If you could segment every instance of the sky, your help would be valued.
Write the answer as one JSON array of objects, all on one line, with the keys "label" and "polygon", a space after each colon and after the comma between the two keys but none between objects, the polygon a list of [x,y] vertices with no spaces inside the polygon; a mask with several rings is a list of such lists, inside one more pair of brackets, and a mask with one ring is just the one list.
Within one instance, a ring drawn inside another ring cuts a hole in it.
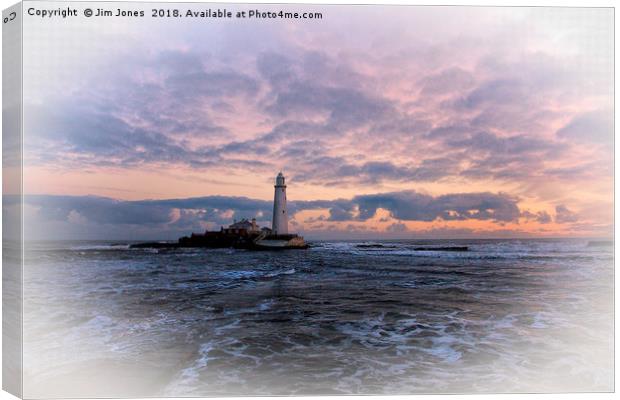
[{"label": "sky", "polygon": [[[263,226],[270,226],[274,178],[280,170],[287,176],[290,230],[312,238],[608,237],[613,233],[613,9],[466,7],[260,5],[260,10],[320,11],[321,20],[256,20],[85,18],[58,20],[27,17],[24,23],[24,180],[26,228],[32,238],[139,239],[171,239],[253,217]],[[258,7],[238,5],[225,7],[233,12]],[[15,206],[17,199],[7,196],[4,208]],[[132,9],[152,9],[146,4],[132,4]],[[201,10],[199,3],[178,8]]]}]

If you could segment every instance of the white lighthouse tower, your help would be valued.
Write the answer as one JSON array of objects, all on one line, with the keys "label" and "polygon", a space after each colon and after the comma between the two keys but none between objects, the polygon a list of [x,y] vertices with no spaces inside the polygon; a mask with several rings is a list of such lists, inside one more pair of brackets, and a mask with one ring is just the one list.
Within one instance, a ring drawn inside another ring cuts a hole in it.
[{"label": "white lighthouse tower", "polygon": [[288,223],[286,191],[285,177],[283,175],[281,171],[276,178],[273,213],[272,228],[272,234],[277,235],[288,235]]}]

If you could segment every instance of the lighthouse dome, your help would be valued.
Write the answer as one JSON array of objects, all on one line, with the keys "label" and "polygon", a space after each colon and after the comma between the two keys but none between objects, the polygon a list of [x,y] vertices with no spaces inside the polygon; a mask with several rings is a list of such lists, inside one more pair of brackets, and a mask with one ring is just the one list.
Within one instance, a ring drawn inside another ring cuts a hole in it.
[{"label": "lighthouse dome", "polygon": [[285,185],[285,178],[281,171],[277,176],[276,179],[276,184],[277,186],[281,186]]}]

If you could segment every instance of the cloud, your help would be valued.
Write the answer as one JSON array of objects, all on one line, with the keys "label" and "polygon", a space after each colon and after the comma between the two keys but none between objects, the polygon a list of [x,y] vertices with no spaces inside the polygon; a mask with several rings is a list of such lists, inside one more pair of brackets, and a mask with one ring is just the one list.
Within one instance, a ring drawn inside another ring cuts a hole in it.
[{"label": "cloud", "polygon": [[[29,195],[24,199],[27,206],[36,211],[30,217],[28,227],[37,227],[37,235],[65,235],[60,231],[46,233],[44,227],[52,223],[63,223],[65,231],[70,232],[78,225],[84,228],[89,227],[93,230],[90,234],[96,237],[110,238],[113,232],[139,232],[146,238],[186,234],[196,229],[203,231],[205,226],[214,227],[231,223],[233,219],[256,218],[265,225],[270,224],[273,202],[242,197],[214,196],[180,199],[125,201],[93,196],[73,196]],[[304,201],[295,201],[288,203],[292,219],[296,213],[306,210],[328,210],[328,217],[315,218],[305,222],[364,222],[374,217],[379,208],[387,210],[391,217],[400,221],[388,230],[402,229],[402,221],[469,220],[487,220],[497,222],[516,221],[520,214],[515,199],[504,194],[481,193],[451,194],[434,197],[410,191],[368,195],[360,195],[351,199]],[[18,203],[19,198],[15,196],[4,196],[6,208]]]},{"label": "cloud", "polygon": [[[126,170],[137,174],[165,169],[170,179],[194,179],[199,174],[224,183],[231,174],[245,173],[248,179],[260,179],[283,167],[307,199],[312,198],[312,189],[325,194],[328,187],[347,199],[325,203],[331,222],[363,219],[381,207],[416,221],[481,219],[511,222],[519,218],[508,195],[429,196],[419,194],[465,191],[483,187],[494,193],[505,188],[535,201],[549,201],[539,207],[551,210],[558,198],[573,199],[566,207],[586,211],[611,190],[613,121],[612,88],[613,49],[605,39],[613,28],[613,13],[605,9],[591,19],[598,26],[576,35],[572,27],[549,26],[538,10],[522,10],[507,19],[492,8],[443,10],[428,8],[411,14],[404,8],[385,8],[390,24],[376,24],[368,31],[372,10],[361,9],[352,16],[324,21],[321,30],[287,23],[271,25],[256,22],[242,29],[190,22],[159,35],[145,37],[128,25],[125,40],[113,42],[90,64],[88,73],[72,61],[85,58],[70,47],[57,47],[42,36],[30,45],[54,49],[63,56],[39,59],[36,74],[45,69],[52,79],[30,80],[24,92],[26,163],[51,176],[50,171],[90,173],[79,178],[110,181]],[[223,217],[181,205],[165,205],[153,215],[134,216],[160,225],[181,227],[195,219],[215,224]],[[88,210],[70,209],[73,221],[90,221]],[[593,35],[598,39],[582,48],[575,40]],[[530,219],[546,224],[551,216],[534,212]],[[55,194],[67,189],[61,177],[52,184]],[[55,63],[72,67],[66,70],[40,67]],[[448,12],[455,24],[437,24]],[[354,193],[391,192],[368,196],[352,198]],[[576,18],[583,10],[563,10]],[[156,222],[172,214],[176,222]],[[144,192],[154,191],[151,183],[144,182]],[[423,39],[430,28],[434,40]],[[572,217],[560,211],[560,220]],[[523,36],[524,23],[531,29]],[[343,25],[350,34],[342,36]]]},{"label": "cloud", "polygon": [[173,50],[165,49],[156,54],[154,63],[158,66],[157,70],[163,70],[168,74],[174,74],[180,71],[184,73],[195,73],[204,71],[204,65],[200,55],[194,52]]},{"label": "cloud", "polygon": [[211,71],[210,72],[202,71],[179,73],[172,75],[166,80],[165,85],[172,95],[190,100],[204,96],[213,97],[225,97],[239,95],[252,96],[256,95],[258,88],[258,83],[253,79],[245,74],[239,73],[233,70]]},{"label": "cloud", "polygon": [[[194,50],[163,50],[135,66],[135,70],[147,70],[149,79],[126,77],[122,86],[111,86],[102,91],[94,87],[80,96],[79,102],[50,102],[54,107],[28,107],[36,122],[28,128],[37,136],[37,143],[31,143],[40,164],[134,168],[156,164],[164,164],[204,170],[246,167],[250,158],[260,171],[290,165],[290,172],[297,181],[329,186],[358,184],[373,185],[389,182],[430,182],[448,178],[519,180],[546,173],[541,160],[554,161],[566,156],[566,144],[544,138],[534,133],[508,135],[497,131],[497,127],[513,132],[519,127],[542,129],[551,117],[544,107],[531,107],[547,91],[555,91],[564,78],[548,83],[544,78],[554,77],[558,62],[552,57],[539,57],[531,63],[483,60],[476,68],[447,67],[416,80],[413,85],[424,96],[447,96],[453,107],[445,108],[439,125],[434,110],[421,102],[413,112],[397,97],[387,95],[380,88],[389,84],[375,68],[366,68],[362,75],[352,59],[320,51],[298,47],[290,54],[269,50],[249,54],[247,59],[254,60],[256,71]],[[264,114],[272,127],[265,132],[242,133],[231,127],[227,118],[244,119],[241,110]],[[576,135],[576,130],[593,124],[576,120],[558,133],[558,137]],[[358,158],[334,149],[359,148]],[[214,110],[227,110],[225,119]],[[531,95],[533,85],[541,96]],[[216,138],[217,144],[209,143],[206,138]],[[500,69],[510,71],[500,78]],[[382,154],[378,160],[373,151]],[[400,152],[412,154],[405,158]]]},{"label": "cloud", "polygon": [[263,104],[264,110],[276,117],[293,119],[299,122],[305,121],[309,116],[320,117],[321,122],[315,122],[325,134],[338,135],[344,130],[362,126],[372,120],[381,119],[394,112],[392,101],[381,95],[362,90],[359,82],[348,78],[359,75],[346,64],[339,63],[334,66],[331,58],[324,53],[316,51],[304,51],[300,56],[299,60],[295,63],[288,57],[280,53],[270,52],[258,54],[256,63],[259,73],[266,79],[270,90]]},{"label": "cloud", "polygon": [[569,123],[557,131],[557,136],[561,138],[573,140],[579,142],[605,144],[610,146],[613,142],[614,125],[613,116],[613,112],[609,111],[603,111],[599,110],[575,116]]},{"label": "cloud", "polygon": [[310,161],[316,166],[302,174],[294,175],[295,181],[302,182],[331,182],[345,184],[352,178],[357,182],[369,184],[375,184],[386,180],[393,181],[410,182],[431,181],[440,179],[454,173],[458,166],[459,162],[449,158],[426,159],[416,166],[400,166],[388,161],[372,161],[357,165],[348,163],[345,159],[333,157],[321,157]]},{"label": "cloud", "polygon": [[475,79],[471,73],[463,69],[457,67],[453,67],[444,70],[436,74],[429,75],[420,81],[421,94],[426,95],[443,95],[457,92],[461,92],[470,88],[474,85]]},{"label": "cloud", "polygon": [[359,207],[359,219],[366,220],[373,217],[379,208],[388,210],[393,218],[406,221],[432,221],[439,219],[448,221],[453,220],[490,220],[498,222],[516,221],[520,214],[516,199],[506,194],[477,193],[448,194],[435,197],[418,193],[413,191],[405,191],[381,194],[356,196],[353,200]]},{"label": "cloud", "polygon": [[522,81],[515,79],[498,79],[485,82],[470,92],[463,98],[458,100],[455,104],[458,108],[475,109],[488,105],[500,106],[522,101],[530,96]]},{"label": "cloud", "polygon": [[217,154],[204,148],[192,149],[160,132],[134,126],[116,116],[75,103],[70,103],[60,107],[70,111],[71,117],[54,111],[50,108],[42,107],[36,110],[30,109],[37,116],[28,126],[27,144],[34,150],[30,152],[43,158],[31,162],[51,161],[62,157],[64,162],[71,162],[78,165],[87,165],[136,167],[148,163],[162,163],[196,165],[209,165],[219,160]]},{"label": "cloud", "polygon": [[386,113],[389,113],[392,107],[387,99],[376,96],[372,96],[353,88],[323,86],[313,82],[296,81],[290,84],[275,95],[275,100],[266,107],[266,111],[276,116],[285,117],[326,114],[325,126],[335,134],[337,129],[350,129],[364,124],[378,118],[384,118]]},{"label": "cloud", "polygon": [[509,155],[528,153],[538,153],[563,147],[549,141],[537,138],[520,135],[502,137],[486,132],[479,132],[468,137],[454,138],[445,142],[450,146],[462,149],[464,148],[473,151],[478,151],[487,152],[495,154],[511,154]]},{"label": "cloud", "polygon": [[[77,213],[90,222],[98,224],[141,225],[154,225],[170,223],[173,219],[172,210],[202,210],[206,212],[205,216],[215,223],[225,223],[231,220],[232,216],[226,216],[221,212],[230,210],[233,216],[251,218],[271,214],[272,202],[268,201],[250,199],[243,197],[216,196],[181,199],[125,201],[93,196],[65,196],[43,195],[28,195],[24,201],[28,204],[38,208],[40,217],[44,220],[66,221],[71,213]],[[12,197],[5,197],[9,203],[19,201]]]},{"label": "cloud", "polygon": [[492,177],[509,181],[524,180],[533,176],[544,176],[547,172],[546,161],[559,159],[566,153],[567,147],[562,144],[558,144],[548,140],[522,135],[516,135],[503,137],[486,132],[479,132],[469,136],[449,138],[445,142],[448,146],[461,150],[465,150],[470,162],[467,168],[460,171],[460,175],[474,179]]},{"label": "cloud", "polygon": [[552,222],[552,217],[545,211],[541,211],[534,213],[531,212],[526,210],[521,213],[521,217],[525,218],[527,222],[528,221],[533,220],[539,223],[543,224],[547,224]]},{"label": "cloud", "polygon": [[388,232],[395,233],[400,233],[407,232],[408,230],[407,226],[405,224],[401,223],[394,223],[390,225],[386,228],[387,233]]},{"label": "cloud", "polygon": [[329,209],[329,221],[366,221],[374,217],[379,209],[387,210],[393,218],[403,221],[424,221],[428,222],[440,219],[447,221],[466,220],[488,220],[496,222],[508,222],[518,220],[520,213],[517,203],[517,199],[506,194],[480,193],[449,194],[436,197],[418,193],[414,191],[404,191],[386,193],[354,196],[351,200],[342,200],[291,202],[291,209],[295,212],[308,209]]},{"label": "cloud", "polygon": [[577,214],[571,211],[564,205],[558,205],[555,209],[556,212],[555,221],[560,224],[567,223],[577,222],[579,219]]},{"label": "cloud", "polygon": [[278,90],[284,89],[295,77],[294,66],[291,60],[283,55],[275,52],[263,52],[257,56],[256,60],[257,68],[260,74],[270,83],[272,87]]},{"label": "cloud", "polygon": [[545,211],[540,211],[542,212],[538,212],[536,216],[536,221],[542,224],[546,224],[551,222],[552,220],[551,216]]}]

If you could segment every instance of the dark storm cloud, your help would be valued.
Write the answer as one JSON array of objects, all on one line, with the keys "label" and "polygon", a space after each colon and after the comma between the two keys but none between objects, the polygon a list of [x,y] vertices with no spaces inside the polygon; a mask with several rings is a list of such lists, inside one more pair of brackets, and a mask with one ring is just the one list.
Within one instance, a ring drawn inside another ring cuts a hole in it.
[{"label": "dark storm cloud", "polygon": [[273,204],[271,201],[257,200],[244,197],[216,196],[193,198],[164,200],[142,201],[132,202],[145,206],[160,205],[172,208],[187,209],[205,209],[228,210],[234,211],[235,215],[239,217],[246,217],[248,218],[255,217],[261,214],[267,214],[271,215]]},{"label": "dark storm cloud", "polygon": [[450,220],[465,220],[469,219],[498,221],[505,222],[515,221],[519,218],[520,214],[516,199],[506,194],[479,193],[448,194],[435,197],[411,191],[355,196],[350,200],[292,202],[294,212],[306,209],[328,209],[330,213],[329,220],[341,221],[350,220],[365,221],[374,217],[380,208],[388,211],[393,218],[404,221],[433,221],[437,219]]},{"label": "dark storm cloud", "polygon": [[[85,224],[97,229],[104,236],[108,230],[124,226],[163,230],[195,229],[197,222],[206,222],[216,225],[224,225],[241,218],[256,218],[261,221],[271,221],[272,202],[241,197],[215,196],[181,199],[130,201],[123,201],[100,197],[81,196],[27,195],[24,203],[36,212],[29,226],[38,226],[47,222],[61,222],[73,225]],[[401,221],[464,220],[470,219],[503,222],[516,221],[520,215],[515,199],[505,194],[479,193],[451,194],[433,197],[411,191],[356,196],[350,199],[289,202],[289,209],[292,217],[299,211],[327,209],[330,215],[323,221],[366,221],[375,216],[379,208],[387,210],[392,217]],[[4,196],[4,207],[17,203],[20,198],[13,196]]]},{"label": "dark storm cloud", "polygon": [[[225,217],[220,214],[231,210],[236,218],[246,218],[259,217],[263,215],[271,215],[272,202],[252,199],[241,197],[214,196],[184,199],[129,201],[123,201],[100,197],[88,196],[72,196],[28,195],[25,200],[27,204],[38,208],[38,216],[45,220],[66,221],[72,212],[77,213],[88,221],[97,224],[147,225],[166,224],[172,222],[172,213],[175,209],[184,210],[199,210],[212,222],[221,223],[229,222],[232,217]],[[6,200],[13,203],[16,199]]]},{"label": "dark storm cloud", "polygon": [[359,219],[366,220],[373,217],[379,208],[388,210],[393,217],[400,220],[413,221],[433,221],[440,218],[444,220],[465,220],[470,219],[499,221],[503,222],[516,221],[520,214],[516,199],[506,194],[480,193],[448,194],[435,197],[410,191],[358,196],[352,200],[359,206]]}]

